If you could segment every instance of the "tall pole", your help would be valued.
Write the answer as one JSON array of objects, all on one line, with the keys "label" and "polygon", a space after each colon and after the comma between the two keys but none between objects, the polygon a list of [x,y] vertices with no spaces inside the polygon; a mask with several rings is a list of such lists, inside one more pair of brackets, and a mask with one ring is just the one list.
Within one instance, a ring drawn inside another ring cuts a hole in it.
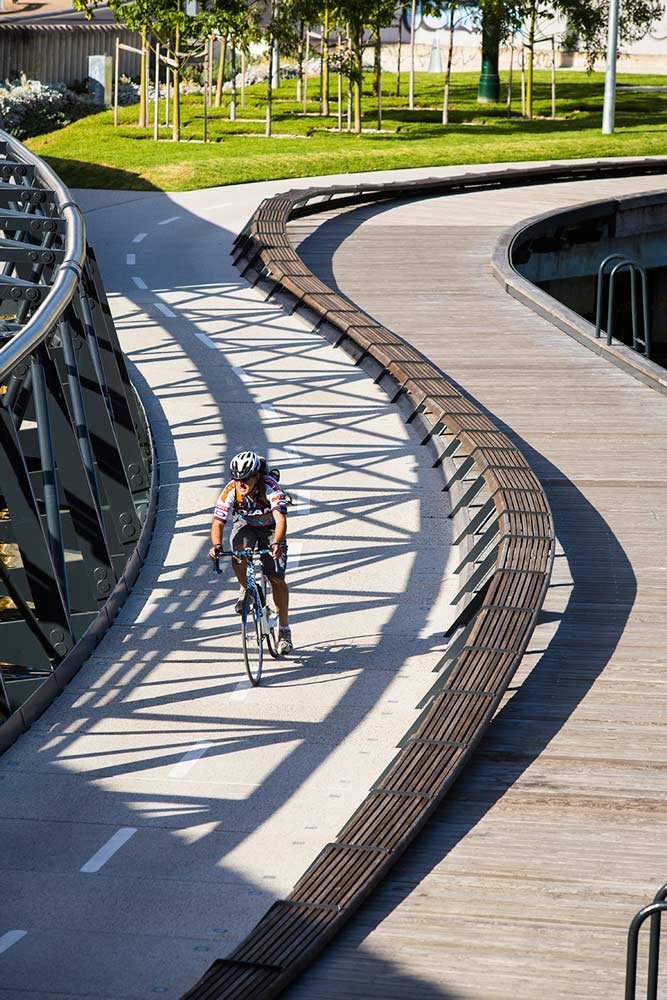
[{"label": "tall pole", "polygon": [[409,84],[409,95],[408,108],[414,110],[414,87],[415,83],[414,79],[415,69],[415,31],[416,9],[416,0],[412,0],[411,9],[410,36],[410,61]]},{"label": "tall pole", "polygon": [[155,81],[154,104],[154,130],[153,135],[154,141],[158,141],[159,137],[159,95],[160,73],[160,44],[156,41],[155,58]]},{"label": "tall pole", "polygon": [[147,123],[147,31],[146,27],[141,27],[141,34],[140,80],[139,127],[145,127]]},{"label": "tall pole", "polygon": [[[273,89],[278,89],[280,81],[280,58],[278,34],[277,30],[273,38],[272,65],[271,69],[272,77],[271,85]],[[273,17],[276,18],[279,10],[279,0],[275,0],[273,10]]]},{"label": "tall pole", "polygon": [[616,71],[618,40],[619,0],[610,0],[609,6],[607,55],[603,112],[602,134],[610,134],[614,133],[616,90]]},{"label": "tall pole", "polygon": [[303,114],[305,115],[307,111],[308,89],[308,65],[310,49],[310,30],[308,25],[306,28],[305,55],[304,70],[302,91],[303,101]]},{"label": "tall pole", "polygon": [[118,126],[118,114],[119,92],[119,50],[120,40],[117,35],[115,42],[115,66],[114,89],[114,126]]}]

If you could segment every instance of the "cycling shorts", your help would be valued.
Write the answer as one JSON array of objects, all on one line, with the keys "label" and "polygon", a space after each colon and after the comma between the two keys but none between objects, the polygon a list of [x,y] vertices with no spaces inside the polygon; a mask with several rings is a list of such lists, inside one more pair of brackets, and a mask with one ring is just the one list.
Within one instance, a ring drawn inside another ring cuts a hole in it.
[{"label": "cycling shorts", "polygon": [[[244,548],[268,548],[273,540],[275,526],[248,525],[241,520],[234,525],[230,540],[232,548],[236,550]],[[267,579],[284,579],[287,565],[287,546],[284,542],[282,553],[277,560],[270,555],[265,555],[261,557],[263,569]]]}]

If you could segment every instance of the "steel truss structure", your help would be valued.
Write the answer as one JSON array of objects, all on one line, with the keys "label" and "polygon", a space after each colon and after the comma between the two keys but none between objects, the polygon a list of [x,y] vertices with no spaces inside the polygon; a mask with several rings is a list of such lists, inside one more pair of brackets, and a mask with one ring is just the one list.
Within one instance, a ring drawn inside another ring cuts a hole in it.
[{"label": "steel truss structure", "polygon": [[64,185],[47,165],[10,136],[0,132],[0,750],[39,714],[98,642],[140,567],[154,501],[152,445],[145,416],[130,382],[93,251],[87,246],[83,216]]}]

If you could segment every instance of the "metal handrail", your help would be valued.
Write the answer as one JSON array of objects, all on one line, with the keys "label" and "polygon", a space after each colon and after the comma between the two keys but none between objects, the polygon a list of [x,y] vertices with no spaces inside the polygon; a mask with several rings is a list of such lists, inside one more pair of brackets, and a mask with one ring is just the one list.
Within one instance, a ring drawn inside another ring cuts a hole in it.
[{"label": "metal handrail", "polygon": [[[625,269],[629,269],[631,285],[631,297],[633,349],[650,359],[650,326],[648,306],[648,281],[646,269],[640,262],[618,251],[605,257],[599,265],[596,292],[596,324],[595,335],[598,340],[601,334],[603,291],[603,283],[607,266],[613,263],[609,274],[606,340],[608,346],[612,345],[614,318],[614,295],[616,274]],[[637,273],[641,275],[642,289],[642,304],[643,338],[638,333],[637,282]]]},{"label": "metal handrail", "polygon": [[[129,377],[94,254],[87,244],[83,214],[53,170],[0,129],[0,300],[6,321],[0,322],[0,495],[3,513],[0,541],[20,558],[0,567],[0,598],[10,599],[0,624],[3,665],[0,674],[0,751],[34,720],[95,647],[134,581],[147,548],[156,497],[152,442],[145,417]],[[81,559],[67,558],[73,550]]]},{"label": "metal handrail", "polygon": [[0,141],[6,143],[16,161],[32,165],[39,180],[55,194],[57,210],[66,223],[65,246],[65,258],[57,268],[49,293],[22,328],[0,351],[0,381],[16,366],[27,358],[52,330],[72,300],[82,274],[86,251],[86,228],[82,212],[73,200],[68,189],[53,170],[42,160],[19,143],[4,131],[0,129]]},{"label": "metal handrail", "polygon": [[660,937],[662,912],[667,911],[667,883],[656,894],[652,903],[642,908],[635,916],[631,922],[628,934],[625,993],[625,1000],[636,1000],[638,943],[639,933],[644,922],[650,918],[651,922],[648,959],[647,1000],[657,1000],[659,965]]}]

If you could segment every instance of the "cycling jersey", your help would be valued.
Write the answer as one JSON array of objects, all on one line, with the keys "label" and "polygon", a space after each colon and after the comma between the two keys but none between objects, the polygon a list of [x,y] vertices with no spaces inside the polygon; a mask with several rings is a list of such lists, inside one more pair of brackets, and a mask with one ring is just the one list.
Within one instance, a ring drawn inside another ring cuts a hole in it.
[{"label": "cycling jersey", "polygon": [[244,498],[240,495],[233,480],[224,487],[219,497],[214,510],[214,518],[225,523],[231,511],[235,522],[241,521],[249,525],[268,527],[275,527],[274,511],[279,511],[283,514],[287,514],[287,499],[277,480],[270,476],[265,476],[263,480],[266,494],[266,504],[261,504],[260,499],[258,485],[248,494]]}]

